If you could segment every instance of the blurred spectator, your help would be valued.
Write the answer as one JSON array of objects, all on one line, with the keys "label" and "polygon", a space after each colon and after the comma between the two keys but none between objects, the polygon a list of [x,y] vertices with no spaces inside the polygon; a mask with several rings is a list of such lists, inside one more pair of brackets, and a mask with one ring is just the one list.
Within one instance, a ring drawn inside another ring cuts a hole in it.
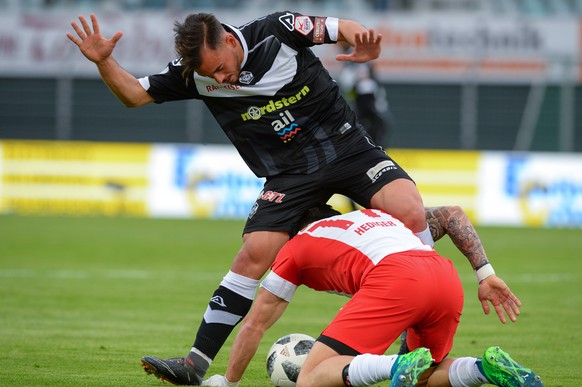
[{"label": "blurred spectator", "polygon": [[392,121],[385,90],[376,77],[374,71],[373,62],[362,63],[346,62],[339,76],[339,84],[347,100],[351,102],[360,121],[376,145],[382,146],[384,148],[388,147]]},{"label": "blurred spectator", "polygon": [[390,5],[390,1],[388,0],[372,0],[372,6],[374,10],[383,11],[384,11],[388,10]]}]

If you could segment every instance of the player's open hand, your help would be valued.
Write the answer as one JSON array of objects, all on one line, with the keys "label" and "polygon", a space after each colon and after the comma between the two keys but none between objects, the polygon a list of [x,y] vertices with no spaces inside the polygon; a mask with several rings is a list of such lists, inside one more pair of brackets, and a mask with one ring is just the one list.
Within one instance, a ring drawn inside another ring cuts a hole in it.
[{"label": "player's open hand", "polygon": [[354,47],[352,52],[348,54],[339,54],[336,56],[336,60],[341,61],[348,61],[362,63],[378,58],[381,51],[381,45],[382,35],[380,34],[376,35],[372,28],[367,31],[359,33],[355,33]]},{"label": "player's open hand", "polygon": [[517,317],[520,313],[521,302],[512,292],[502,279],[494,275],[493,275],[480,282],[478,290],[478,296],[485,314],[489,314],[490,308],[488,302],[492,304],[501,322],[506,324],[505,312],[512,322],[516,321]]},{"label": "player's open hand", "polygon": [[80,50],[86,58],[93,62],[98,63],[110,57],[115,46],[118,41],[122,36],[122,32],[116,32],[111,39],[107,39],[101,35],[98,21],[95,14],[90,14],[92,29],[89,25],[84,16],[79,16],[80,27],[74,20],[71,24],[77,35],[77,37],[71,33],[67,33],[67,37],[78,46]]}]

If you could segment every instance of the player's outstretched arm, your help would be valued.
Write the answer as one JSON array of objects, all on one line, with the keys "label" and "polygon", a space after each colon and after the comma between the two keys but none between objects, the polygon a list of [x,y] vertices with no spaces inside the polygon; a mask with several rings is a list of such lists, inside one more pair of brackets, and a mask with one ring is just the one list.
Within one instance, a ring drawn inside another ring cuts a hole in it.
[{"label": "player's outstretched arm", "polygon": [[122,32],[115,33],[111,39],[107,39],[101,34],[99,24],[95,14],[90,14],[91,27],[84,16],[79,16],[79,21],[80,25],[73,21],[71,25],[77,35],[68,32],[66,35],[79,49],[86,58],[96,64],[100,74],[103,80],[115,96],[127,107],[135,107],[144,105],[154,101],[151,97],[140,84],[137,79],[122,68],[112,57],[112,53],[117,43],[122,36]]},{"label": "player's outstretched arm", "polygon": [[490,310],[488,302],[493,305],[501,322],[506,323],[505,312],[512,322],[516,321],[521,303],[502,279],[496,276],[487,257],[479,236],[474,227],[460,206],[444,206],[442,207],[425,208],[428,224],[435,242],[447,234],[459,250],[468,260],[476,272],[479,283],[478,296],[485,314],[489,314]]},{"label": "player's outstretched arm", "polygon": [[[250,311],[243,321],[233,344],[229,357],[228,365],[224,381],[225,380],[236,383],[240,381],[247,367],[257,350],[261,340],[268,329],[280,318],[287,306],[288,302],[274,295],[261,286]],[[221,379],[218,376],[215,380]],[[211,377],[206,383],[210,382]],[[212,384],[202,384],[205,385],[214,385]]]},{"label": "player's outstretched arm", "polygon": [[448,235],[452,241],[462,254],[466,256],[474,271],[489,263],[484,249],[479,236],[463,210],[460,206],[443,206],[441,207],[435,207],[425,208],[427,220],[434,241],[441,239],[444,235]]},{"label": "player's outstretched arm", "polygon": [[348,54],[338,54],[335,59],[339,61],[366,62],[378,58],[381,52],[381,46],[382,34],[376,34],[373,29],[367,29],[358,23],[347,19],[339,19],[339,29],[338,42],[346,42],[354,48],[352,52]]}]

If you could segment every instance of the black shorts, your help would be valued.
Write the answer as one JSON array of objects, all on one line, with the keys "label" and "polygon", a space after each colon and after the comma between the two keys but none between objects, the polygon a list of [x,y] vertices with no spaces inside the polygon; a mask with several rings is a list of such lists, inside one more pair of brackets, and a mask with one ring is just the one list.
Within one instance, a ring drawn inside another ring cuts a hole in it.
[{"label": "black shorts", "polygon": [[401,178],[412,180],[407,173],[380,148],[372,148],[366,151],[344,159],[338,160],[309,175],[279,175],[267,179],[263,188],[249,214],[243,233],[247,233],[255,231],[291,231],[306,210],[320,204],[324,204],[335,194],[342,194],[364,207],[369,207],[372,196],[388,183],[394,180]]}]

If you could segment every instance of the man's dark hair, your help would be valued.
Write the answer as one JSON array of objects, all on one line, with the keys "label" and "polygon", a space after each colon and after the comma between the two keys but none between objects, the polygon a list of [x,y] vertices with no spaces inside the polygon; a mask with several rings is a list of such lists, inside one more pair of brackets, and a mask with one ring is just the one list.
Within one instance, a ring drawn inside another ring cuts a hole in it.
[{"label": "man's dark hair", "polygon": [[182,58],[181,63],[183,67],[182,75],[188,84],[196,70],[202,65],[201,48],[205,48],[216,49],[221,43],[225,30],[223,26],[213,14],[203,13],[189,14],[182,24],[177,21],[174,23],[175,41],[175,49],[178,55]]},{"label": "man's dark hair", "polygon": [[309,224],[318,220],[342,214],[329,205],[327,204],[322,204],[317,206],[310,208],[304,212],[302,216],[293,228],[290,233],[291,238],[296,235],[299,231]]}]

